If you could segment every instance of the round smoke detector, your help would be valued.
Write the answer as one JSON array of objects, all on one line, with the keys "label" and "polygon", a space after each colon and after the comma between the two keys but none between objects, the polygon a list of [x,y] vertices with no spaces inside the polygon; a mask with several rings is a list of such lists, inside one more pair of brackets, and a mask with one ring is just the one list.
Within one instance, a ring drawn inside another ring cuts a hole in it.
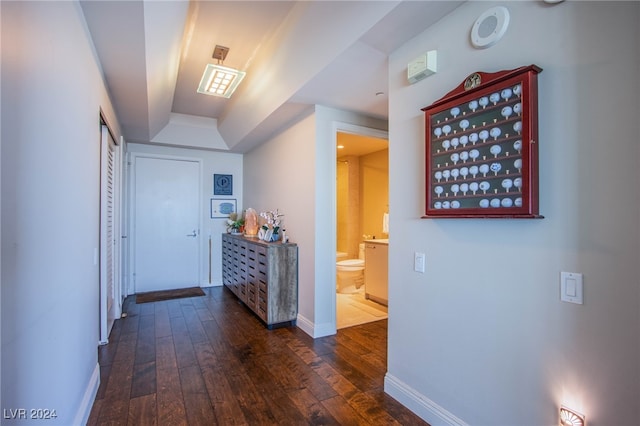
[{"label": "round smoke detector", "polygon": [[503,6],[497,6],[487,10],[479,16],[473,25],[471,31],[471,40],[472,44],[475,48],[482,49],[490,47],[499,41],[505,33],[508,27],[510,18],[509,12],[507,8]]}]

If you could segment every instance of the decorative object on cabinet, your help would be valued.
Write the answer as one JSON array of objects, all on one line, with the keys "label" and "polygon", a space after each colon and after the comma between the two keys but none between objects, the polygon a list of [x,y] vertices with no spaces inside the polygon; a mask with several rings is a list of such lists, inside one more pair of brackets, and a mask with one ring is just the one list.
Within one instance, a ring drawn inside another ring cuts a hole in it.
[{"label": "decorative object on cabinet", "polygon": [[233,176],[228,174],[214,174],[214,195],[233,195]]},{"label": "decorative object on cabinet", "polygon": [[258,215],[254,208],[248,208],[245,212],[245,217],[244,230],[245,236],[250,237],[256,237],[258,233],[259,226],[258,221]]},{"label": "decorative object on cabinet", "polygon": [[243,233],[244,229],[244,215],[236,212],[231,212],[227,220],[227,232],[233,234],[238,235]]},{"label": "decorative object on cabinet", "polygon": [[280,243],[269,243],[236,235],[222,234],[222,274],[223,284],[230,290],[271,329],[279,326],[294,325],[297,317],[298,273],[297,245],[292,243],[288,244]]},{"label": "decorative object on cabinet", "polygon": [[237,212],[237,201],[234,199],[226,199],[212,198],[210,201],[211,205],[210,209],[211,213],[211,218],[229,218],[230,214]]},{"label": "decorative object on cabinet", "polygon": [[260,215],[264,220],[263,224],[258,231],[258,238],[267,242],[272,241],[276,241],[280,239],[280,231],[282,222],[282,218],[284,214],[279,213],[278,208],[274,211],[261,212]]},{"label": "decorative object on cabinet", "polygon": [[426,213],[422,218],[542,218],[538,211],[538,126],[537,75],[543,70],[535,65],[493,73],[476,72],[442,98],[422,110],[425,114],[426,172]]}]

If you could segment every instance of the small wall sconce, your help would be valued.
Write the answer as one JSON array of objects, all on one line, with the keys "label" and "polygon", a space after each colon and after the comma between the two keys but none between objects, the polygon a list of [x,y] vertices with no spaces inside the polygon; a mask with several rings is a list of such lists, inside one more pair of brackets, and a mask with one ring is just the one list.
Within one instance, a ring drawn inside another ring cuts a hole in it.
[{"label": "small wall sconce", "polygon": [[560,411],[560,426],[586,426],[585,416],[575,411],[564,406],[561,406]]}]

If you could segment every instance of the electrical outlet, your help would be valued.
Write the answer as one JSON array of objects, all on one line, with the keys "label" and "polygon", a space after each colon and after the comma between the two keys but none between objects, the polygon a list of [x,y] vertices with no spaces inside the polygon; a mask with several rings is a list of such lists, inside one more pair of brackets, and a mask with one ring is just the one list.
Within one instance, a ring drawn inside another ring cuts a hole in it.
[{"label": "electrical outlet", "polygon": [[415,252],[414,255],[414,271],[422,273],[426,272],[425,271],[425,253]]}]

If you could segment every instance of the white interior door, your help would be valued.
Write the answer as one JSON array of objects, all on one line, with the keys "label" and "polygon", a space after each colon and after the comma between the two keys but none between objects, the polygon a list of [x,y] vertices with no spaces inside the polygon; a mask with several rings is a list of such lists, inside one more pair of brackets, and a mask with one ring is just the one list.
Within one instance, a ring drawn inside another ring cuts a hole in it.
[{"label": "white interior door", "polygon": [[100,344],[108,344],[108,337],[115,320],[121,313],[119,276],[118,272],[119,268],[119,203],[119,171],[120,161],[119,157],[120,149],[116,145],[106,125],[102,125],[101,143],[101,164],[100,239]]},{"label": "white interior door", "polygon": [[136,293],[199,286],[199,227],[200,163],[196,161],[136,156],[134,166],[134,250],[133,274]]}]

